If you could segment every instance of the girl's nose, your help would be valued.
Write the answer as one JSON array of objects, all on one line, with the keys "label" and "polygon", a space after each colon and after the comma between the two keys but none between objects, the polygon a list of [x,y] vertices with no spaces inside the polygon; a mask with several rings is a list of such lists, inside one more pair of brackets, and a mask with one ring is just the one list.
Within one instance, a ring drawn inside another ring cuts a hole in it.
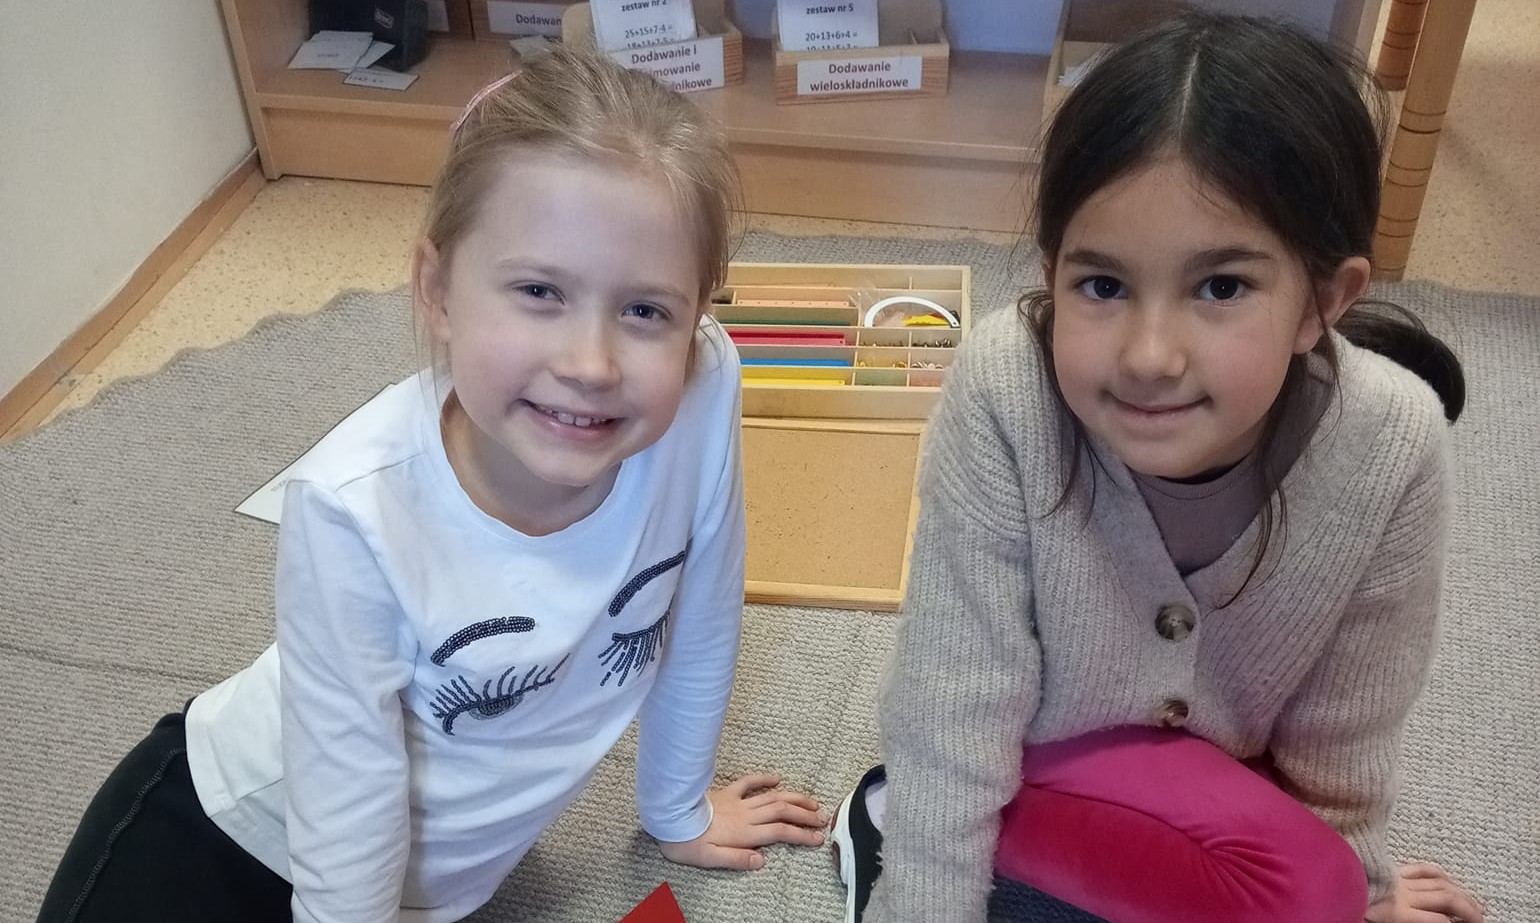
[{"label": "girl's nose", "polygon": [[597,325],[583,325],[570,331],[563,349],[558,352],[552,371],[560,380],[583,390],[601,390],[619,385],[621,375],[611,332]]},{"label": "girl's nose", "polygon": [[1185,372],[1187,364],[1187,343],[1181,320],[1175,312],[1156,307],[1138,309],[1130,312],[1120,356],[1123,371],[1132,378],[1143,381],[1154,381],[1181,377]]}]

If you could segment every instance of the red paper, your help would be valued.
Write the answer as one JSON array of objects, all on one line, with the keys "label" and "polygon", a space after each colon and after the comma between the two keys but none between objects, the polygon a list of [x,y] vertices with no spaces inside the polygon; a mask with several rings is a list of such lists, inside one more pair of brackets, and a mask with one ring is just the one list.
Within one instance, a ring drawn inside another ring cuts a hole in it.
[{"label": "red paper", "polygon": [[685,918],[668,884],[664,882],[639,905],[622,919],[619,923],[688,923]]}]

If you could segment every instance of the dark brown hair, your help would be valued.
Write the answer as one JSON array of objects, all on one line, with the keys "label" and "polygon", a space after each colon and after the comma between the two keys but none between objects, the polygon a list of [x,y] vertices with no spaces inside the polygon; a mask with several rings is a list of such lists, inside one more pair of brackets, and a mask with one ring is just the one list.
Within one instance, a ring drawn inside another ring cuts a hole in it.
[{"label": "dark brown hair", "polygon": [[[1299,260],[1313,282],[1325,282],[1350,257],[1369,257],[1378,213],[1385,101],[1359,62],[1298,27],[1276,20],[1184,10],[1111,50],[1067,97],[1044,138],[1035,204],[1035,240],[1050,268],[1056,264],[1069,221],[1096,191],[1163,156],[1174,152],[1202,181],[1268,226]],[[1276,519],[1286,531],[1286,505],[1279,484],[1285,473],[1273,459],[1280,424],[1307,392],[1306,356],[1295,356],[1263,428],[1258,459],[1267,498],[1254,561],[1237,597],[1265,562]],[[1067,409],[1052,366],[1053,298],[1048,290],[1024,295],[1018,307],[1042,348],[1055,394],[1073,431],[1063,492],[1050,514],[1065,506],[1090,458],[1093,504],[1097,458],[1090,450],[1084,427]],[[1368,347],[1416,332],[1432,340],[1410,315],[1396,308],[1371,312],[1355,304],[1337,325],[1351,339]],[[1314,351],[1324,359],[1334,386],[1339,362],[1330,336],[1322,336]]]}]

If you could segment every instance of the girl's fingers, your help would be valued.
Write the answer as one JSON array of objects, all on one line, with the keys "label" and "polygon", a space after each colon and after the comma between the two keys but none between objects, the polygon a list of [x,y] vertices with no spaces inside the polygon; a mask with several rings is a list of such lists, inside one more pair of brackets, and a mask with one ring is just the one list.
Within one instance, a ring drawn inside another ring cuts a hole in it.
[{"label": "girl's fingers", "polygon": [[758,847],[779,843],[804,846],[818,846],[824,842],[824,835],[821,830],[788,823],[761,823],[750,827],[746,832],[747,844]]},{"label": "girl's fingers", "polygon": [[1448,880],[1448,875],[1441,867],[1432,863],[1418,862],[1405,865],[1400,868],[1400,877],[1404,879],[1441,879]]},{"label": "girl's fingers", "polygon": [[1417,907],[1422,910],[1430,910],[1448,917],[1454,917],[1466,923],[1484,923],[1484,911],[1464,890],[1452,886],[1449,890],[1433,893],[1418,893],[1414,899]]},{"label": "girl's fingers", "polygon": [[816,812],[794,804],[781,802],[765,806],[749,812],[747,816],[751,823],[758,825],[780,822],[821,829],[828,821]]},{"label": "girl's fingers", "polygon": [[752,810],[783,802],[795,805],[810,811],[818,811],[820,806],[816,800],[806,794],[778,789],[753,796],[745,801],[745,807]]},{"label": "girl's fingers", "polygon": [[711,845],[704,851],[699,867],[741,870],[756,870],[762,868],[765,862],[764,857],[756,849]]}]

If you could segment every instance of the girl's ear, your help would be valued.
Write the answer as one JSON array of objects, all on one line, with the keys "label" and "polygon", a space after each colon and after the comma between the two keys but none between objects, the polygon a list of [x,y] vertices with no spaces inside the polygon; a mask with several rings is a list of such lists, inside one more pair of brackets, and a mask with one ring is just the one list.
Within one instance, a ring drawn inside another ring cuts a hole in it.
[{"label": "girl's ear", "polygon": [[1371,277],[1371,264],[1366,257],[1356,256],[1344,260],[1330,277],[1316,286],[1313,309],[1304,312],[1297,330],[1294,353],[1303,354],[1312,350],[1326,331],[1336,324],[1345,312],[1366,293]]},{"label": "girl's ear", "polygon": [[413,254],[411,267],[414,308],[422,325],[436,343],[447,343],[449,338],[449,318],[446,305],[447,277],[449,268],[440,250],[424,237],[419,243]]},{"label": "girl's ear", "polygon": [[1053,264],[1045,254],[1041,260],[1041,267],[1043,275],[1045,287],[1051,291],[1053,288],[1054,280]]}]

